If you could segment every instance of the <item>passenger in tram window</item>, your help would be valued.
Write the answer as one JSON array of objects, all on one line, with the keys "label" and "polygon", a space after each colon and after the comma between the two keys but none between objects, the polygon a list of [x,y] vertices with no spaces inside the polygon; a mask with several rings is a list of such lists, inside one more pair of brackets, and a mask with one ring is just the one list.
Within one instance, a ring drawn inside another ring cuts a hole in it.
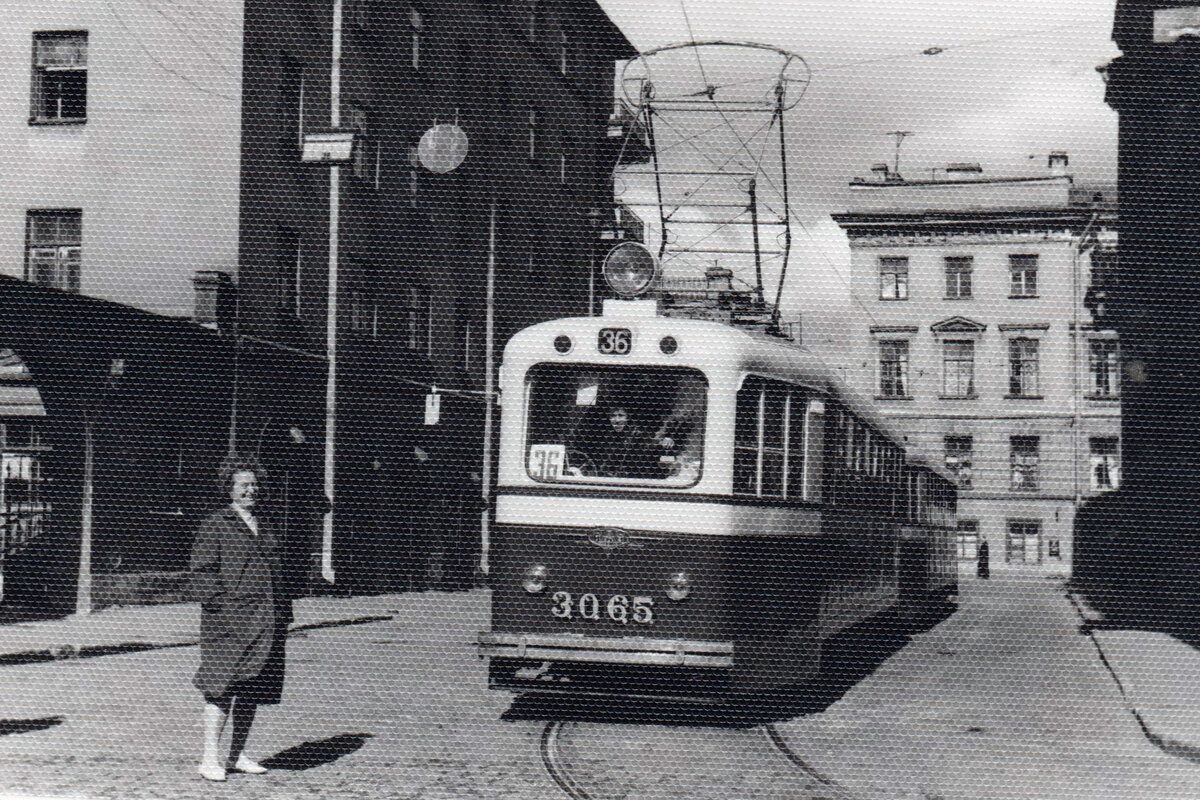
[{"label": "passenger in tram window", "polygon": [[592,464],[581,467],[585,473],[591,468],[594,474],[605,477],[622,478],[653,478],[656,465],[649,445],[650,439],[637,425],[633,424],[627,407],[623,405],[612,405],[607,412],[609,426],[588,451],[584,451]]}]

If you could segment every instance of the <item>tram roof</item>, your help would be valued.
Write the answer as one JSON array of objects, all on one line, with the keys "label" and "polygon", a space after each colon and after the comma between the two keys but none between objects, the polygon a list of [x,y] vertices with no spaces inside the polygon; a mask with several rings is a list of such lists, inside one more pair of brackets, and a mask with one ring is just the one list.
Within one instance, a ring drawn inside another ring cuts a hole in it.
[{"label": "tram roof", "polygon": [[[526,364],[564,360],[576,363],[612,364],[614,357],[597,354],[593,356],[559,355],[553,350],[552,339],[562,334],[594,340],[601,328],[620,326],[636,327],[643,336],[647,334],[655,341],[668,334],[678,337],[681,344],[679,352],[671,356],[662,355],[656,350],[637,360],[640,365],[687,366],[704,370],[718,364],[725,368],[777,377],[824,393],[837,400],[857,417],[875,428],[912,455],[920,451],[905,442],[904,432],[893,422],[878,412],[868,400],[847,385],[836,372],[816,354],[804,347],[764,334],[748,331],[718,322],[643,314],[564,318],[533,325],[515,334],[505,348],[505,362]],[[686,347],[689,340],[702,339],[703,348]]]}]

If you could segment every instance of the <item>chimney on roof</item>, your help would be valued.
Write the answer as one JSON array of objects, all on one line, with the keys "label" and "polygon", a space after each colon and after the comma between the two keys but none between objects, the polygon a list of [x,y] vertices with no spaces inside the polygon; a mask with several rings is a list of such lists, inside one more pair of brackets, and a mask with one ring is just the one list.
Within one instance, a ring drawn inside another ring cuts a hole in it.
[{"label": "chimney on roof", "polygon": [[980,175],[983,171],[981,165],[975,162],[957,162],[947,164],[945,168],[945,172],[948,178],[960,178],[971,175]]},{"label": "chimney on roof", "polygon": [[193,278],[195,293],[193,321],[198,324],[215,329],[222,335],[232,334],[236,307],[236,288],[229,274],[222,271],[201,270],[196,272]]},{"label": "chimney on roof", "polygon": [[1048,166],[1052,175],[1057,176],[1066,176],[1069,163],[1069,157],[1066,151],[1057,150],[1051,151],[1048,157]]}]

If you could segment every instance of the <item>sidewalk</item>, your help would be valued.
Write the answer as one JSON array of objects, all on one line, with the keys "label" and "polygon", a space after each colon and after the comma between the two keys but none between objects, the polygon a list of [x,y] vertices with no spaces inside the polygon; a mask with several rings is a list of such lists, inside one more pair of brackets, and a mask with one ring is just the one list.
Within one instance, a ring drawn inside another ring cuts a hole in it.
[{"label": "sidewalk", "polygon": [[1104,628],[1105,615],[1088,605],[1086,598],[1075,592],[1068,593],[1103,661],[1117,683],[1130,711],[1137,719],[1148,739],[1165,751],[1200,764],[1200,650],[1166,633],[1132,629]]},{"label": "sidewalk", "polygon": [[[72,616],[60,619],[19,622],[0,625],[0,667],[75,657],[88,657],[113,653],[197,645],[199,635],[199,606],[196,602],[164,605],[111,607],[87,616]],[[395,617],[398,601],[396,594],[353,597],[325,597],[305,598],[295,603],[292,631],[386,620]]]}]

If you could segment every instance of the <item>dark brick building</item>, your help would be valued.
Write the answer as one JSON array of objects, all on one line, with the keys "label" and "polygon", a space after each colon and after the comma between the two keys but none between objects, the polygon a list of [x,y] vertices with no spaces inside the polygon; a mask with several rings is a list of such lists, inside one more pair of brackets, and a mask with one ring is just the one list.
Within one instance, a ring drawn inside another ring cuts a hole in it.
[{"label": "dark brick building", "polygon": [[1136,588],[1132,594],[1154,605],[1195,603],[1196,560],[1200,555],[1200,526],[1196,510],[1200,487],[1196,466],[1200,443],[1200,408],[1196,362],[1200,341],[1200,175],[1200,4],[1174,0],[1117,0],[1113,37],[1123,54],[1102,70],[1107,83],[1106,102],[1119,113],[1119,160],[1121,243],[1119,276],[1091,298],[1120,332],[1123,365],[1122,400],[1123,489],[1090,509],[1078,520],[1094,543],[1091,560],[1096,576]]},{"label": "dark brick building", "polygon": [[[333,564],[340,586],[388,589],[425,586],[439,574],[468,581],[478,546],[483,441],[488,265],[494,255],[495,353],[512,333],[535,321],[586,312],[597,230],[612,213],[610,124],[615,62],[636,52],[593,0],[566,2],[455,0],[416,3],[362,0],[246,0],[245,25],[238,323],[242,340],[236,428],[239,449],[259,450],[292,423],[322,450],[325,445],[327,355],[335,344]],[[302,165],[299,148],[305,133],[334,127],[330,98],[339,93],[338,127],[357,131],[356,156],[343,167]],[[417,162],[415,149],[423,133],[436,123],[455,123],[469,136],[469,153],[459,169],[435,175]],[[441,398],[440,423],[425,425],[425,397],[436,384]],[[494,249],[488,245],[494,207]],[[330,275],[338,280],[330,303]]]}]

